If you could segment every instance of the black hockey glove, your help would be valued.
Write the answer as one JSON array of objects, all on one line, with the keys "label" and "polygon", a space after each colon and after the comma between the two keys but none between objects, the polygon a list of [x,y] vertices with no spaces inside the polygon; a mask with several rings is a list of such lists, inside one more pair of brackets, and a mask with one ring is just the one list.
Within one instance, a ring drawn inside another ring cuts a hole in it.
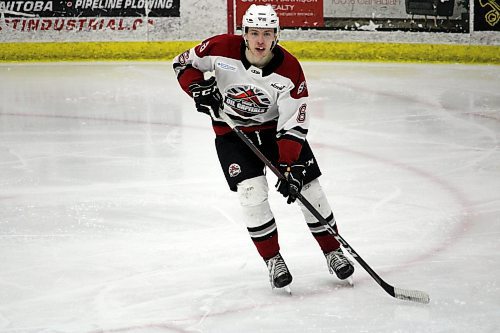
[{"label": "black hockey glove", "polygon": [[279,165],[279,169],[283,175],[284,175],[285,179],[279,179],[276,185],[277,190],[285,197],[288,197],[287,202],[288,204],[293,203],[296,199],[302,188],[303,184],[303,179],[306,173],[305,166],[306,165],[295,163],[291,165],[280,163]]},{"label": "black hockey glove", "polygon": [[[216,84],[215,77],[211,77],[210,79],[197,82],[190,85],[189,88],[196,105],[197,111],[207,114],[214,117],[219,118],[219,111],[223,105],[222,96]],[[210,112],[210,108],[213,112],[213,116]]]}]

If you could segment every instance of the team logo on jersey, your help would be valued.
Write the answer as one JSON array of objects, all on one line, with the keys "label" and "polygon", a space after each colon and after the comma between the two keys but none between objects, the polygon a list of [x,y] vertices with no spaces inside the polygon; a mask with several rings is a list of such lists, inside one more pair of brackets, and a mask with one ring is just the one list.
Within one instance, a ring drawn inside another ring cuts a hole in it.
[{"label": "team logo on jersey", "polygon": [[229,174],[231,178],[235,177],[241,173],[241,168],[239,164],[233,163],[229,166],[228,171]]},{"label": "team logo on jersey", "polygon": [[299,86],[297,90],[297,95],[300,95],[303,91],[307,90],[307,86],[305,81],[302,81]]},{"label": "team logo on jersey", "polygon": [[250,117],[267,112],[271,104],[271,99],[264,91],[256,87],[248,85],[239,85],[228,88],[225,93],[226,97],[224,103],[241,116],[246,117]]},{"label": "team logo on jersey", "polygon": [[180,55],[179,54],[178,61],[180,65],[184,66],[186,65],[189,58],[189,50],[187,50]]}]

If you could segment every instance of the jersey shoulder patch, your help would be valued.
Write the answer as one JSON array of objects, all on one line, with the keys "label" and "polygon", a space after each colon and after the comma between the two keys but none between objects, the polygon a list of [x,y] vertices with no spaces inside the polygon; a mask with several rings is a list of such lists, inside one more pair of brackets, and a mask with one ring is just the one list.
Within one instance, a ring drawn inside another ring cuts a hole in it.
[{"label": "jersey shoulder patch", "polygon": [[214,36],[205,40],[194,48],[196,55],[201,58],[207,56],[221,56],[236,59],[241,59],[240,51],[240,47],[244,37],[237,35],[223,34],[221,35]]}]

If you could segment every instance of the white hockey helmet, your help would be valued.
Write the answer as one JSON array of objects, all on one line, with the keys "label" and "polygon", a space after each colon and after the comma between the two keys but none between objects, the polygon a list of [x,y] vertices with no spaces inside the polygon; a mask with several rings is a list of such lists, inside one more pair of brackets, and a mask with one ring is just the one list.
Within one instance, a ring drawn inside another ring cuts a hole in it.
[{"label": "white hockey helmet", "polygon": [[276,44],[278,41],[280,29],[279,24],[279,18],[277,14],[271,5],[258,5],[252,4],[247,10],[243,16],[242,23],[242,33],[244,37],[247,32],[248,28],[267,28],[274,29],[276,36]]}]

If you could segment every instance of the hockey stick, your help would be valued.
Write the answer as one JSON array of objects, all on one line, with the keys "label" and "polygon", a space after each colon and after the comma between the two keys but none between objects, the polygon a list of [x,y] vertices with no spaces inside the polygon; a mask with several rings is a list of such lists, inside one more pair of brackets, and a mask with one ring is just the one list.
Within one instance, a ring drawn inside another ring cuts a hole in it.
[{"label": "hockey stick", "polygon": [[[387,283],[366,263],[350,245],[346,242],[342,236],[338,234],[313,206],[310,202],[299,193],[297,198],[327,230],[358,262],[379,285],[390,295],[398,299],[422,303],[426,304],[430,302],[429,295],[423,291],[397,288]],[[254,144],[241,129],[239,129],[228,115],[221,110],[220,116],[226,123],[238,136],[277,177],[284,180],[285,178],[281,173]]]}]

